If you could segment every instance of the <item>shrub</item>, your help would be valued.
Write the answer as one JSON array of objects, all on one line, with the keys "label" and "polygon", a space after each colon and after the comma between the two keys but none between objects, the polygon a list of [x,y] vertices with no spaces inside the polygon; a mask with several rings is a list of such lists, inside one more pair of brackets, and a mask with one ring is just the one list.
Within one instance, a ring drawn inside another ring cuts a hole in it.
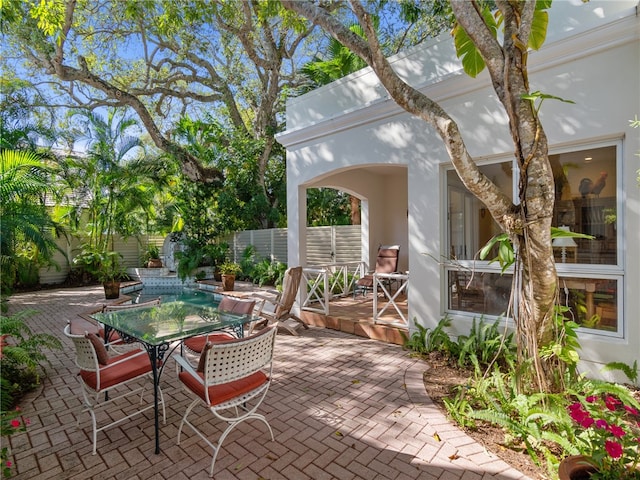
[{"label": "shrub", "polygon": [[61,349],[62,345],[58,339],[52,335],[41,333],[33,333],[23,320],[35,312],[31,310],[23,310],[11,316],[0,315],[0,335],[7,336],[7,345],[2,348],[2,356],[0,360],[0,410],[5,411],[13,408],[22,396],[36,387],[40,382],[40,376],[45,373],[44,366],[47,358],[42,349]]}]

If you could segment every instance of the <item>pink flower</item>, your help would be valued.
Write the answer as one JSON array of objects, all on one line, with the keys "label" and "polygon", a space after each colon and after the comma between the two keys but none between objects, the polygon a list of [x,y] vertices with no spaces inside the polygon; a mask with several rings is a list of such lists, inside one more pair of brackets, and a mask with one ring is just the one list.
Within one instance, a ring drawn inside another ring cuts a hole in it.
[{"label": "pink flower", "polygon": [[[594,423],[594,419],[587,415],[578,423],[585,429],[591,427]],[[605,427],[600,427],[603,428],[607,428]]]},{"label": "pink flower", "polygon": [[608,441],[605,441],[605,449],[610,456],[614,459],[617,459],[621,457],[623,453],[623,449],[621,444],[610,440],[606,440]]},{"label": "pink flower", "polygon": [[569,411],[583,410],[582,404],[578,402],[576,402],[568,406]]},{"label": "pink flower", "polygon": [[6,466],[10,468],[13,464],[12,463],[11,461],[7,461],[6,464]]},{"label": "pink flower", "polygon": [[585,400],[589,403],[595,403],[598,399],[598,397],[594,395],[589,395],[591,396],[587,396]]},{"label": "pink flower", "polygon": [[19,420],[15,419],[12,419],[10,423],[12,427],[17,428],[21,425]]},{"label": "pink flower", "polygon": [[633,415],[639,415],[639,414],[638,410],[632,407],[625,405],[624,407],[627,412]]},{"label": "pink flower", "polygon": [[596,427],[602,429],[608,429],[609,426],[606,420],[600,419],[595,422]]},{"label": "pink flower", "polygon": [[621,402],[617,399],[616,398],[611,396],[607,396],[605,399],[605,404],[607,408],[611,411],[615,410],[617,405],[621,404]]},{"label": "pink flower", "polygon": [[619,438],[623,437],[625,434],[625,432],[623,428],[617,425],[610,425],[608,428],[609,431],[614,437]]},{"label": "pink flower", "polygon": [[26,418],[28,419],[24,419],[25,426],[26,425],[31,425],[31,423],[30,419]]}]

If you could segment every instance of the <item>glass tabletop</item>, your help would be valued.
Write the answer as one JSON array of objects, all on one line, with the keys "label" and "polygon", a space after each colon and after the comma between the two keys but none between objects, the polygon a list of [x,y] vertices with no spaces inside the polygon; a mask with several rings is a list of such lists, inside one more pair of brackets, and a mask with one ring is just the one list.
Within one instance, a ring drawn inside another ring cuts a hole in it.
[{"label": "glass tabletop", "polygon": [[105,313],[98,313],[91,315],[93,319],[124,334],[150,345],[159,345],[226,328],[239,329],[243,324],[253,320],[252,315],[242,315],[219,311],[215,302],[208,305],[196,305],[181,301],[170,301],[156,306],[135,308]]}]

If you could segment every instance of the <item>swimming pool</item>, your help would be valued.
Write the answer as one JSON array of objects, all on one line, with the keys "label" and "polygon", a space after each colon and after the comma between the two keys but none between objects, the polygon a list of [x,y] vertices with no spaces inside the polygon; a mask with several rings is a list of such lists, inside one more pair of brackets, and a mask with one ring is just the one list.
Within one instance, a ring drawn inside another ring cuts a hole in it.
[{"label": "swimming pool", "polygon": [[163,303],[171,301],[182,301],[190,304],[202,306],[219,303],[222,298],[220,294],[196,288],[192,288],[179,286],[146,286],[139,290],[133,291],[127,294],[132,298],[132,303],[139,303],[151,300],[160,297]]}]

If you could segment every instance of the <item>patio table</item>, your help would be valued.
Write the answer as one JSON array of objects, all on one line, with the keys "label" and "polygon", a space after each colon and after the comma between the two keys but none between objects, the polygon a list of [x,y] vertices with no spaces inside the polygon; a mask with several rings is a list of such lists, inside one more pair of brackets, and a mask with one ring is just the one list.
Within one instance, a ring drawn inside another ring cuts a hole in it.
[{"label": "patio table", "polygon": [[[133,341],[141,343],[149,355],[152,368],[154,388],[155,442],[155,453],[160,454],[159,439],[158,394],[159,379],[165,364],[164,360],[169,350],[173,351],[187,338],[223,329],[230,329],[239,337],[243,337],[243,325],[256,319],[251,315],[241,315],[218,311],[217,303],[206,305],[198,305],[180,301],[170,301],[156,306],[122,310],[113,312],[92,314],[91,318],[105,325],[105,342],[112,330],[116,330],[124,341]],[[161,361],[160,368],[157,362]]]}]

